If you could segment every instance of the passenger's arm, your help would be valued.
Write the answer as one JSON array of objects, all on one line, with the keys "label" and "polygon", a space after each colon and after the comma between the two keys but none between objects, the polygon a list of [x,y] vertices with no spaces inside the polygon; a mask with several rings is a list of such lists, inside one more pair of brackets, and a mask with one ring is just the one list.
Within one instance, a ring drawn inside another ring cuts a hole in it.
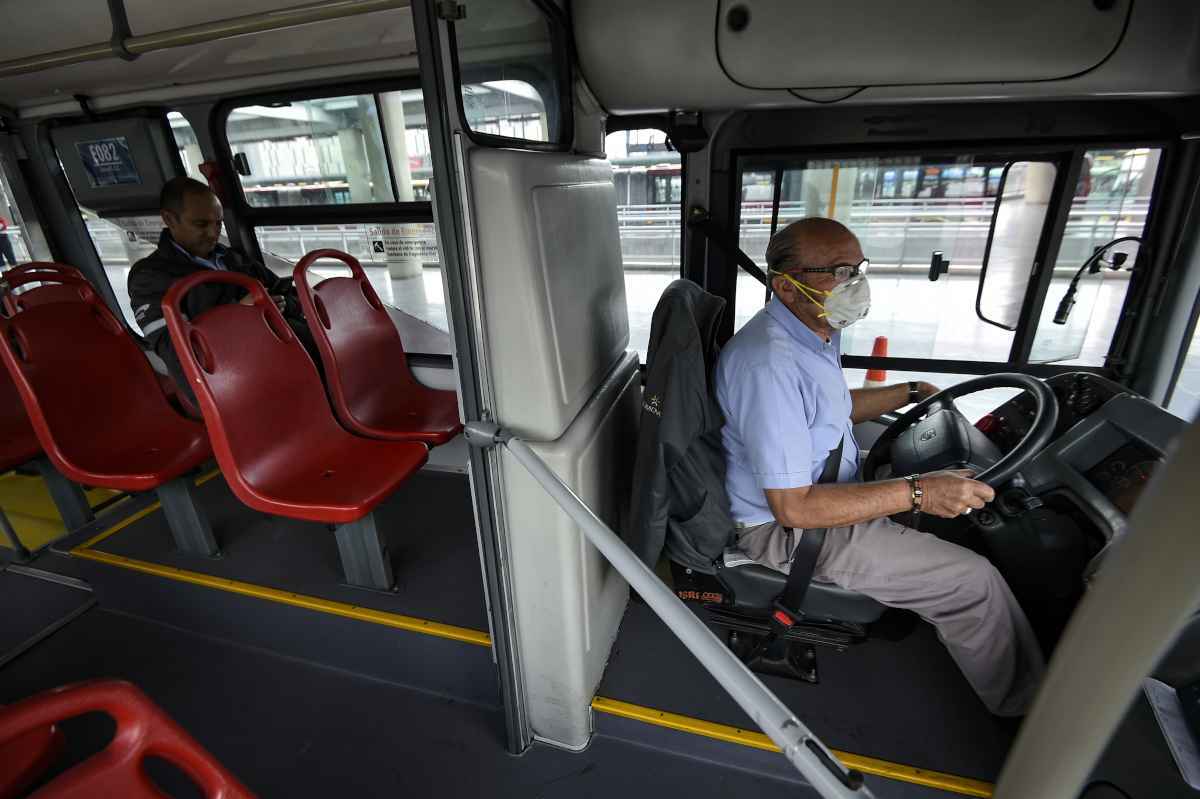
[{"label": "passenger's arm", "polygon": [[[856,424],[876,418],[884,413],[892,412],[908,404],[908,382],[883,387],[851,389],[852,407],[851,420]],[[939,388],[927,382],[921,382],[917,384],[921,401],[939,392]]]},{"label": "passenger's arm", "polygon": [[[785,489],[763,489],[774,518],[780,525],[797,529],[839,527],[868,521],[910,510],[912,506],[910,485],[903,478],[867,483],[836,483]],[[922,512],[946,518],[958,517],[968,508],[980,509],[994,497],[994,491],[986,484],[970,479],[971,470],[947,470],[920,476],[923,493]]]}]

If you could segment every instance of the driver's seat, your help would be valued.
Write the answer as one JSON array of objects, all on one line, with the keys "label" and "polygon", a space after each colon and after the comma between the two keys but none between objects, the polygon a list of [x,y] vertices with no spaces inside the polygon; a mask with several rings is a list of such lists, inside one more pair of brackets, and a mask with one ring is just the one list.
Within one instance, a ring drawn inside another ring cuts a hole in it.
[{"label": "driver's seat", "polygon": [[790,643],[805,643],[805,652],[776,651],[773,665],[764,663],[761,641],[772,636],[771,618],[788,576],[752,561],[734,546],[736,536],[724,485],[725,463],[720,437],[723,418],[710,387],[717,356],[716,334],[726,301],[681,278],[667,286],[653,314],[628,536],[631,547],[653,568],[665,547],[677,591],[682,599],[703,601],[709,621],[728,630],[730,645],[760,669],[816,682],[815,654],[807,644],[820,643],[842,648],[866,638],[866,625],[879,619],[886,607],[865,595],[818,582],[811,582],[798,609],[800,620],[781,639],[785,651]]}]

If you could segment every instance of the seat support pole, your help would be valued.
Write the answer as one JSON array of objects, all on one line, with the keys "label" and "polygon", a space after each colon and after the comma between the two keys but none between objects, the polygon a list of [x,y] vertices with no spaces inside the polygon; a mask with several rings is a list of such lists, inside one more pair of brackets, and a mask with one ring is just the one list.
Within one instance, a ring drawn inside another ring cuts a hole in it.
[{"label": "seat support pole", "polygon": [[47,458],[41,457],[34,462],[68,531],[74,531],[93,521],[95,517],[85,494],[80,486],[64,477]]},{"label": "seat support pole", "polygon": [[31,553],[23,544],[20,540],[3,510],[0,508],[0,528],[15,553],[15,561],[23,563],[31,559]]},{"label": "seat support pole", "polygon": [[336,526],[334,530],[346,582],[351,585],[380,590],[391,590],[395,583],[388,550],[377,527],[374,514],[369,514],[361,519]]},{"label": "seat support pole", "polygon": [[220,551],[207,516],[196,501],[194,482],[187,476],[174,479],[160,486],[156,490],[177,548],[183,553],[212,557],[219,555]]}]

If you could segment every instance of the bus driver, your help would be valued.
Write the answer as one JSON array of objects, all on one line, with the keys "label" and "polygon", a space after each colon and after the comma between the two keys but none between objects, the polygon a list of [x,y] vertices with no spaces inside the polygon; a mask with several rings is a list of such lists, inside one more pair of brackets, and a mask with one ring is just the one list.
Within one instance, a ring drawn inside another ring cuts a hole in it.
[{"label": "bus driver", "polygon": [[[870,302],[859,241],[845,226],[833,220],[812,217],[791,224],[773,237],[766,253],[773,297],[730,341],[721,354],[716,373],[716,397],[726,419],[721,435],[727,459],[726,485],[741,548],[756,561],[785,573],[802,528],[829,528],[812,578],[868,595],[884,605],[912,610],[932,625],[972,687],[991,712],[1005,717],[1025,714],[1044,670],[1043,656],[1028,621],[1003,577],[987,559],[936,536],[903,527],[887,517],[914,508],[914,486],[905,478],[859,483],[856,445],[851,426],[937,393],[930,383],[849,390],[840,365],[840,328],[864,317]],[[993,490],[961,470],[921,475],[921,510],[947,519],[969,513],[994,498]],[[827,457],[843,441],[836,482],[816,485]]]}]

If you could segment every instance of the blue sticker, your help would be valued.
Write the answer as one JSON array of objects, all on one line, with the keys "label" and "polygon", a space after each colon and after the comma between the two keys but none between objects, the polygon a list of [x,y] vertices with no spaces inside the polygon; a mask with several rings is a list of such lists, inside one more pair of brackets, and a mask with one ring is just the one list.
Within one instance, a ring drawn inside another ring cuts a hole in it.
[{"label": "blue sticker", "polygon": [[93,188],[130,184],[141,184],[141,179],[126,138],[122,136],[76,143],[76,149]]}]

